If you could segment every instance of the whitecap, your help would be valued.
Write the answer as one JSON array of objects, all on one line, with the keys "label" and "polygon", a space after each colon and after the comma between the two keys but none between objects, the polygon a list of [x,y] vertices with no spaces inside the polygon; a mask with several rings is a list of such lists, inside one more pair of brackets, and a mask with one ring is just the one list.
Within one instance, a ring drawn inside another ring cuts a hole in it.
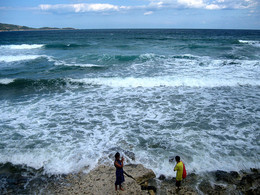
[{"label": "whitecap", "polygon": [[151,59],[155,57],[156,55],[152,53],[148,53],[144,54],[141,54],[140,57],[142,59]]},{"label": "whitecap", "polygon": [[149,78],[151,77],[137,78],[132,77],[122,78],[118,77],[110,78],[94,78],[72,79],[68,79],[71,80],[69,81],[95,85],[100,85],[112,87],[134,88],[139,87],[150,88],[163,86],[164,87],[178,87],[182,86],[191,87],[221,87],[230,86],[228,87],[239,86],[249,85],[256,86],[260,86],[260,81],[255,81],[247,79],[235,79],[213,78],[177,78],[169,76],[164,76],[166,77],[155,77]]},{"label": "whitecap", "polygon": [[83,64],[73,63],[69,63],[55,62],[55,65],[59,65],[70,66],[74,67],[72,66],[87,68],[93,68],[91,67],[95,68],[96,67],[97,68],[101,68],[105,66],[93,64]]},{"label": "whitecap", "polygon": [[46,57],[43,55],[18,55],[16,56],[0,56],[0,63],[1,61],[4,62],[14,62],[21,61],[34,60],[41,57]]},{"label": "whitecap", "polygon": [[5,84],[6,85],[11,83],[14,82],[15,79],[3,78],[5,79],[0,79],[0,84]]},{"label": "whitecap", "polygon": [[4,45],[0,46],[1,49],[5,49],[20,50],[24,50],[22,49],[26,50],[33,49],[38,49],[43,47],[45,45],[41,44],[23,44],[19,45]]},{"label": "whitecap", "polygon": [[240,43],[246,44],[256,47],[260,47],[260,41],[244,40],[239,40]]}]

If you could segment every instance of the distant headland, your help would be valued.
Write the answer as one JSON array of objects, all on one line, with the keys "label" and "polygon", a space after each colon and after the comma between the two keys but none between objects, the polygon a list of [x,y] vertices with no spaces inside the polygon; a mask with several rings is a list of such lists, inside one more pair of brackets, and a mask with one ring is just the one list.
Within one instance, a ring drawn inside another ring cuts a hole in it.
[{"label": "distant headland", "polygon": [[70,27],[64,28],[48,27],[36,28],[32,28],[30,27],[17,25],[9,24],[0,23],[0,32],[3,31],[26,31],[43,30],[75,30],[75,29]]}]

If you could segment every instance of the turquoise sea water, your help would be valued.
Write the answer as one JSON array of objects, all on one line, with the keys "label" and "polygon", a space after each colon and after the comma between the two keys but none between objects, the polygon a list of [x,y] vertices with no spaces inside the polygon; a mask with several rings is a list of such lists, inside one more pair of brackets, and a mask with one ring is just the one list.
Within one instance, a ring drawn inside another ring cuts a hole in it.
[{"label": "turquoise sea water", "polygon": [[[251,167],[259,167],[260,140],[260,31],[234,30],[168,30],[83,30],[61,31],[0,32],[0,162],[2,166],[10,163],[36,169],[42,169],[50,175],[76,172],[85,167],[94,168],[98,163],[111,164],[109,156],[118,150],[125,155],[129,163],[142,163],[159,174],[172,175],[173,163],[168,160],[179,154],[186,164],[187,171],[201,172],[215,170],[238,170]],[[134,152],[135,160],[128,158],[127,153]]]}]

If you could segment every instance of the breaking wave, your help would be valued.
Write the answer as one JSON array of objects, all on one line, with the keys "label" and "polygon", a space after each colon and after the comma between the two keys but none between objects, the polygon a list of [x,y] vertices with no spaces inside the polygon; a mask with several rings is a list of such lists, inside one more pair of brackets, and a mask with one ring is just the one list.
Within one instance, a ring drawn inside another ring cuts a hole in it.
[{"label": "breaking wave", "polygon": [[13,56],[15,55],[12,55],[8,56],[1,56],[0,58],[0,62],[8,62],[6,63],[13,62],[23,61],[34,60],[38,58],[45,57],[47,56],[43,55],[19,55]]},{"label": "breaking wave", "polygon": [[15,79],[12,79],[6,78],[4,79],[0,79],[0,86],[2,84],[3,85],[7,85],[15,81]]},{"label": "breaking wave", "polygon": [[150,77],[140,78],[136,78],[132,77],[122,78],[117,77],[113,78],[92,78],[74,79],[70,79],[70,81],[75,82],[83,83],[89,85],[102,85],[112,87],[130,87],[134,88],[139,87],[149,88],[158,87],[179,87],[183,86],[188,87],[207,87],[211,88],[216,87],[224,87],[247,86],[247,85],[254,86],[260,86],[260,81],[252,81],[245,79],[230,79],[214,78],[216,79],[210,78],[176,78],[169,76],[165,76],[167,77],[156,77],[148,78]]},{"label": "breaking wave", "polygon": [[239,40],[239,43],[246,44],[256,47],[260,47],[260,41],[244,40]]},{"label": "breaking wave", "polygon": [[0,49],[5,49],[20,50],[24,50],[37,49],[41,48],[45,45],[41,44],[22,44],[20,45],[4,45],[0,46]]}]

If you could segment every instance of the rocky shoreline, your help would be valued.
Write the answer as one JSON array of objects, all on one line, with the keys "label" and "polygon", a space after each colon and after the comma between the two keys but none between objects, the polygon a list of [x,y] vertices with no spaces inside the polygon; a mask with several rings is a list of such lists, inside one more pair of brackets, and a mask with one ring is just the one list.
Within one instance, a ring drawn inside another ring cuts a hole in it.
[{"label": "rocky shoreline", "polygon": [[103,195],[102,194],[112,195],[117,194],[149,195],[158,194],[164,194],[168,195],[173,194],[188,195],[205,194],[214,194],[219,195],[230,194],[234,195],[245,194],[251,194],[255,195],[260,194],[260,169],[252,169],[247,171],[233,172],[235,171],[230,172],[220,171],[211,172],[200,175],[194,173],[188,174],[187,178],[183,181],[182,186],[179,191],[175,186],[175,177],[167,178],[162,175],[157,178],[153,171],[144,167],[142,164],[131,164],[124,167],[125,175],[125,181],[123,187],[126,191],[115,191],[114,185],[115,177],[115,168],[109,166],[101,165],[86,174],[82,172],[77,174],[68,174],[63,183],[54,183],[48,187],[49,193],[54,194],[65,194],[69,195],[76,194]]},{"label": "rocky shoreline", "polygon": [[249,194],[256,195],[260,194],[260,169],[243,170],[238,172],[233,171],[227,172],[219,170],[212,172],[208,172],[199,174],[193,173],[188,173],[187,178],[182,182],[182,186],[180,190],[177,190],[175,186],[175,178],[162,175],[156,177],[155,173],[150,169],[146,168],[140,164],[128,164],[124,166],[125,176],[125,181],[123,185],[124,191],[115,191],[114,185],[115,179],[115,167],[111,166],[101,165],[86,173],[87,168],[77,173],[65,175],[46,175],[43,169],[36,170],[32,168],[19,165],[13,165],[9,163],[0,165],[0,194],[64,194],[71,195],[75,194],[106,195],[120,194],[125,195],[131,194],[136,195],[151,195],[155,194],[162,195],[178,194],[183,195],[209,194],[224,195],[228,194],[233,195]]}]

